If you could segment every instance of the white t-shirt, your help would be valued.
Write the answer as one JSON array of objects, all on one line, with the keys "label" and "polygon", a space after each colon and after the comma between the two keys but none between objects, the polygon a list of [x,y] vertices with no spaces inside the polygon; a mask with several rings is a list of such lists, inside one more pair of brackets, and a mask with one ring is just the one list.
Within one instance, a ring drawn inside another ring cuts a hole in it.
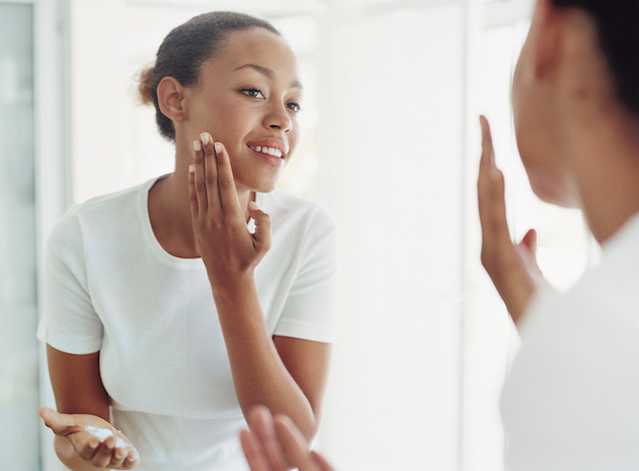
[{"label": "white t-shirt", "polygon": [[601,264],[586,274],[568,294],[545,293],[539,296],[526,316],[522,329],[522,347],[513,365],[502,394],[502,415],[505,429],[507,470],[512,471],[634,471],[639,470],[639,216],[635,216],[605,247]]},{"label": "white t-shirt", "polygon": [[[46,264],[46,304],[37,337],[58,350],[74,354],[84,354],[100,351],[100,370],[103,383],[112,401],[114,424],[128,436],[141,453],[140,471],[180,471],[247,470],[236,433],[246,424],[234,388],[230,366],[206,270],[202,260],[178,258],[163,250],[152,231],[148,210],[148,193],[157,177],[138,186],[116,193],[95,198],[70,209],[55,227],[48,241]],[[332,340],[331,316],[334,272],[336,267],[334,223],[317,205],[278,192],[257,195],[257,206],[270,215],[272,224],[272,247],[256,268],[255,278],[260,302],[269,334],[327,342]]]}]

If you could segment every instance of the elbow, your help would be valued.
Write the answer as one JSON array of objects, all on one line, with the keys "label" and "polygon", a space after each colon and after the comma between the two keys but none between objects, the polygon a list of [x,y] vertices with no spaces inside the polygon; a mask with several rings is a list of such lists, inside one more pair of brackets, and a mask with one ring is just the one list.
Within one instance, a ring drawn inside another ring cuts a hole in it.
[{"label": "elbow", "polygon": [[309,403],[309,408],[306,420],[303,420],[298,423],[292,423],[293,426],[295,426],[308,442],[311,442],[316,436],[319,430],[320,416],[317,404]]},{"label": "elbow", "polygon": [[317,414],[313,413],[304,423],[296,424],[292,422],[288,424],[295,426],[308,442],[311,442],[316,436],[318,432],[319,428],[319,419]]},{"label": "elbow", "polygon": [[305,440],[309,442],[313,440],[317,434],[319,427],[319,420],[317,415],[313,413],[307,414],[306,418],[299,417],[295,418],[281,412],[279,413],[263,405],[255,405],[246,409],[242,408],[244,417],[251,428],[258,422],[265,420],[257,417],[262,414],[271,419],[266,419],[271,422],[271,426],[275,426],[275,422],[279,422],[287,428],[303,436]]},{"label": "elbow", "polygon": [[302,431],[302,433],[306,439],[309,443],[316,437],[318,430],[318,425],[316,421],[312,421],[314,422],[310,425],[306,431]]}]

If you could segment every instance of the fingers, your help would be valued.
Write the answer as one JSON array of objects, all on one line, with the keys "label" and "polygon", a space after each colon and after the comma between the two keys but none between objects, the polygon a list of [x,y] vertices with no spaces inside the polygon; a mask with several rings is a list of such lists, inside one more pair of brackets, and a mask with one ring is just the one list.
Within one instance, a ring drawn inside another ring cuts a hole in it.
[{"label": "fingers", "polygon": [[530,253],[532,256],[536,256],[537,246],[537,233],[534,229],[530,229],[526,234],[522,240],[521,243]]},{"label": "fingers", "polygon": [[113,453],[112,460],[110,466],[112,468],[119,468],[123,467],[124,462],[127,457],[129,449],[128,447],[116,446]]},{"label": "fingers", "polygon": [[204,155],[207,143],[210,136],[208,133],[202,133],[200,137],[202,141],[198,140],[193,142],[193,164],[194,168],[193,172],[195,192],[197,203],[198,214],[205,213],[208,207],[207,192],[205,178]]},{"label": "fingers", "polygon": [[262,406],[258,406],[253,409],[249,415],[250,430],[241,430],[240,435],[240,441],[251,471],[283,471],[292,467],[297,468],[301,471],[335,471],[325,458],[318,453],[310,451],[308,441],[291,420],[285,416],[279,416],[274,419],[268,409]]},{"label": "fingers", "polygon": [[66,436],[79,431],[83,428],[76,424],[75,420],[72,415],[66,414],[62,414],[49,408],[40,408],[39,413],[45,425],[53,431],[56,435]]},{"label": "fingers", "polygon": [[201,133],[202,143],[206,138],[206,143],[203,147],[204,155],[205,179],[207,192],[207,200],[208,206],[211,212],[211,217],[219,221],[222,216],[222,204],[220,198],[218,179],[218,171],[214,146],[214,138],[207,132]]},{"label": "fingers", "polygon": [[42,408],[38,411],[46,426],[50,428],[58,435],[66,437],[71,443],[77,454],[83,459],[99,467],[105,467],[121,469],[128,469],[138,463],[139,456],[136,450],[131,446],[123,435],[119,438],[115,436],[111,436],[101,441],[99,437],[89,431],[87,427],[76,423],[74,415],[68,414],[62,414],[48,408]]},{"label": "fingers", "polygon": [[101,440],[93,434],[83,431],[72,435],[69,438],[78,455],[86,461],[91,463],[96,466],[117,469],[129,469],[134,466],[139,462],[139,453],[133,448],[125,437],[118,437],[118,434],[106,438]]},{"label": "fingers", "polygon": [[131,449],[130,449],[127,456],[122,465],[123,469],[129,469],[138,464],[139,458],[138,454],[135,450]]},{"label": "fingers", "polygon": [[215,142],[215,152],[217,163],[219,192],[223,211],[227,220],[236,220],[243,223],[244,215],[241,209],[236,188],[229,155],[224,145],[220,142]]},{"label": "fingers", "polygon": [[478,203],[482,234],[484,244],[496,241],[500,243],[510,242],[509,232],[506,218],[505,195],[505,185],[503,175],[496,167],[494,157],[494,149],[489,124],[485,117],[481,115],[480,120],[482,132],[482,152],[477,186],[478,196]]},{"label": "fingers", "polygon": [[246,459],[251,471],[273,471],[269,464],[268,459],[258,440],[252,431],[244,429],[240,433],[240,442]]},{"label": "fingers", "polygon": [[[194,214],[201,215],[210,208],[209,216],[219,221],[223,218],[228,222],[243,223],[244,214],[240,207],[229,155],[224,145],[220,142],[215,142],[209,132],[203,132],[198,140],[193,141],[193,185],[195,198],[191,197]],[[191,172],[189,168],[189,181],[191,178]]]},{"label": "fingers", "polygon": [[275,432],[284,451],[284,454],[289,465],[299,468],[300,471],[321,471],[321,469],[314,459],[310,452],[307,440],[291,420],[291,419],[285,416],[277,416],[275,419]]},{"label": "fingers", "polygon": [[538,281],[542,281],[543,275],[537,260],[537,242],[538,238],[537,233],[534,229],[530,229],[526,234],[522,240],[517,246],[517,250],[524,259],[529,269],[534,276],[536,276]]},{"label": "fingers", "polygon": [[195,164],[190,164],[188,168],[188,186],[189,190],[190,208],[193,221],[199,216],[199,208],[197,195],[197,191],[195,185]]},{"label": "fingers", "polygon": [[271,236],[272,232],[271,227],[271,221],[269,215],[260,210],[252,200],[248,205],[250,217],[255,220],[255,232],[253,236],[255,247],[258,252],[267,253],[271,246]]},{"label": "fingers", "polygon": [[90,462],[92,460],[100,446],[100,440],[97,438],[85,432],[81,432],[71,435],[69,438],[77,454],[83,459]]},{"label": "fingers", "polygon": [[113,455],[115,450],[115,441],[113,437],[109,437],[101,443],[90,462],[95,466],[99,468],[105,468],[110,465],[113,459]]},{"label": "fingers", "polygon": [[136,464],[138,458],[137,453],[131,446],[122,446],[115,437],[109,437],[100,444],[93,456],[85,459],[90,462],[95,466],[99,468],[122,469],[129,469]]},{"label": "fingers", "polygon": [[485,116],[481,115],[480,118],[480,124],[482,135],[482,162],[488,165],[495,166],[495,158],[494,147],[492,138],[492,134],[489,122]]},{"label": "fingers", "polygon": [[268,461],[271,471],[286,471],[287,465],[282,448],[275,433],[273,417],[268,409],[263,406],[258,406],[253,409],[249,415],[249,424],[252,432],[259,441],[264,454]]},{"label": "fingers", "polygon": [[332,466],[321,454],[314,451],[311,451],[311,455],[313,459],[318,466],[320,471],[334,471],[334,468]]}]

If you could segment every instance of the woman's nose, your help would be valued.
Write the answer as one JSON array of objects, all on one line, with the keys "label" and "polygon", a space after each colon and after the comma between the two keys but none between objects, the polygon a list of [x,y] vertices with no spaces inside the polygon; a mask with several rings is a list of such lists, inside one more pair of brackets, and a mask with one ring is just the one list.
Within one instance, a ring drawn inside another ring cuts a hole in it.
[{"label": "woman's nose", "polygon": [[266,126],[271,129],[277,129],[282,131],[286,133],[290,132],[292,124],[291,118],[287,112],[283,107],[279,107],[273,110],[266,118]]}]

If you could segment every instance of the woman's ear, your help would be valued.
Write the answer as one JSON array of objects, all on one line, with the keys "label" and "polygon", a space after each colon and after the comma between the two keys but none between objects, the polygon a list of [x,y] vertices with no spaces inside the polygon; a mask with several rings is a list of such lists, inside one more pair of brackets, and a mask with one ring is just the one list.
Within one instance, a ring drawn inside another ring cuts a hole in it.
[{"label": "woman's ear", "polygon": [[184,104],[185,92],[184,94],[185,89],[174,77],[166,76],[159,81],[157,88],[158,104],[161,111],[164,115],[173,121],[182,121],[185,117],[186,112]]},{"label": "woman's ear", "polygon": [[563,37],[562,33],[565,26],[565,19],[562,14],[561,10],[556,7],[551,0],[537,0],[532,23],[531,34],[529,38],[535,77],[539,79],[543,79],[553,72],[559,60]]}]

